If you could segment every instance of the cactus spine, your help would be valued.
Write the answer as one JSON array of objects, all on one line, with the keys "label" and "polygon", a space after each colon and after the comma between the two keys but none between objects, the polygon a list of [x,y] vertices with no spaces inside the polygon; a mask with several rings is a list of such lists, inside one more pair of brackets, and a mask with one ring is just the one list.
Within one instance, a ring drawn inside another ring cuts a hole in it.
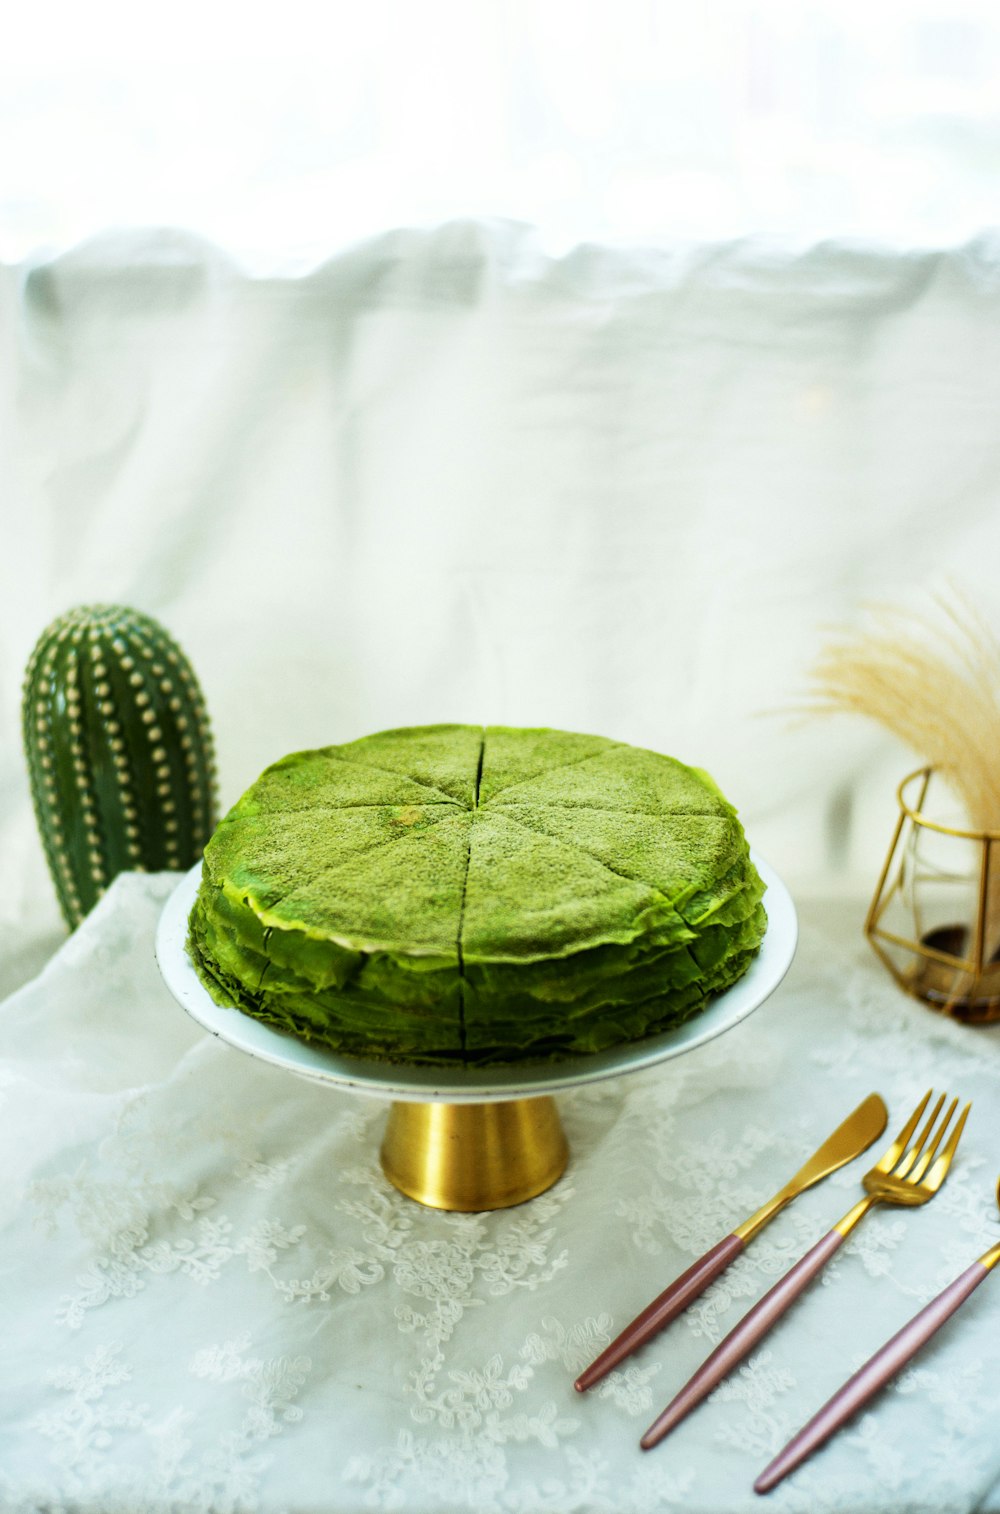
[{"label": "cactus spine", "polygon": [[23,688],[23,733],[36,817],[62,911],[71,928],[78,924],[121,870],[185,869],[198,860],[216,821],[216,793],[213,745],[201,689],[185,655],[159,622],[132,609],[116,606],[82,606],[60,617],[43,632],[30,657]]}]

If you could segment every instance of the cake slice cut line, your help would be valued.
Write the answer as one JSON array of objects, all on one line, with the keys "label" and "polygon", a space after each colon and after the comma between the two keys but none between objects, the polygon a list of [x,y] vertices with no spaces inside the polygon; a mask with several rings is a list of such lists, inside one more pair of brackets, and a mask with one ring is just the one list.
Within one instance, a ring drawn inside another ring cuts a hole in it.
[{"label": "cake slice cut line", "polygon": [[456,939],[456,945],[459,987],[458,998],[460,1051],[464,1063],[466,1056],[466,1029],[464,996],[466,980],[463,950],[463,936],[465,909],[472,850],[472,839],[475,821],[475,813],[479,806],[479,796],[485,756],[486,731],[483,727],[480,746],[475,784],[473,814],[470,825],[465,867],[460,900]]},{"label": "cake slice cut line", "polygon": [[[689,885],[682,887],[677,894],[669,895],[657,884],[642,875],[623,872],[598,853],[577,840],[564,837],[532,824],[528,820],[504,810],[499,810],[500,817],[536,834],[554,840],[593,859],[621,878],[646,884],[655,891],[680,913],[679,899],[687,892]],[[709,821],[728,828],[739,823],[736,817],[714,813],[689,812],[658,814],[646,811],[605,810],[598,807],[587,807],[588,811],[606,816],[610,819],[638,817],[673,822],[691,820]],[[539,804],[531,807],[534,812],[543,812],[550,808],[562,817],[566,806]],[[739,862],[734,862],[731,868],[716,881],[721,884],[737,866]],[[739,894],[742,889],[734,889],[724,897],[728,900]],[[696,892],[705,886],[699,883],[696,888]],[[681,915],[681,919],[688,923],[685,916]]]},{"label": "cake slice cut line", "polygon": [[543,768],[525,778],[519,779],[514,783],[506,785],[494,791],[483,803],[484,807],[493,803],[499,795],[509,794],[512,789],[517,789],[533,782],[539,778],[551,776],[602,756],[629,744],[615,741],[596,753],[590,751],[585,755],[558,763],[551,767]]},{"label": "cake slice cut line", "polygon": [[[574,843],[564,842],[566,846],[595,861],[610,875],[630,883],[638,883],[648,888],[673,909],[673,902],[662,890],[645,879],[637,879],[619,872],[589,850]],[[520,829],[548,840],[559,840],[550,836],[547,832],[535,830],[531,827],[508,816],[503,816],[506,821],[518,825]],[[698,964],[686,942],[680,941],[674,949],[679,952],[683,950],[697,969]],[[683,917],[678,917],[684,924]],[[462,960],[460,956],[460,972]]]},{"label": "cake slice cut line", "polygon": [[[551,799],[532,800],[532,807],[538,809],[552,808],[557,810],[578,809],[610,816],[630,815],[639,816],[665,821],[688,816],[706,818],[728,818],[727,814],[716,809],[659,810],[655,811],[623,806],[619,807],[587,803],[583,801]],[[485,801],[483,808],[492,804],[492,800]]]},{"label": "cake slice cut line", "polygon": [[[559,749],[545,757],[536,756],[533,760],[544,764],[524,771],[518,777],[510,777],[498,787],[493,788],[494,776],[492,769],[495,748],[499,747],[499,755],[496,759],[500,766],[502,775],[504,763],[510,759],[509,737],[525,734],[518,729],[505,726],[494,725],[485,727],[486,742],[492,742],[489,752],[490,760],[484,767],[483,774],[488,792],[480,801],[481,806],[490,803],[493,798],[525,782],[544,777],[547,773],[571,766],[614,749],[623,744],[604,737],[579,733],[556,732],[543,728],[529,729],[528,734],[536,736],[559,736],[570,739],[572,744],[569,750],[576,755],[560,756]],[[582,743],[585,750],[579,750]]]},{"label": "cake slice cut line", "polygon": [[634,876],[621,872],[596,853],[577,842],[554,836],[544,830],[534,827],[514,816],[504,813],[502,817],[507,823],[511,823],[530,834],[552,841],[594,861],[607,873],[624,881],[643,885],[653,891],[662,900],[673,907],[674,901],[663,890],[646,878]]},{"label": "cake slice cut line", "polygon": [[[504,813],[502,818],[509,823],[513,823],[529,833],[545,839],[555,841],[571,850],[576,851],[595,862],[610,874],[625,881],[641,884],[651,890],[673,909],[677,910],[677,896],[671,897],[659,886],[646,877],[623,872],[594,851],[578,842],[556,836],[512,815]],[[682,923],[693,929],[678,911],[678,917]],[[726,817],[702,816],[697,818],[724,818]]]},{"label": "cake slice cut line", "polygon": [[327,760],[340,762],[349,767],[365,769],[377,773],[413,783],[429,792],[441,796],[437,802],[448,802],[467,811],[472,807],[443,790],[409,774],[405,774],[393,769],[376,764],[365,758],[359,759],[345,757],[341,755],[344,748],[322,749],[323,755]]},{"label": "cake slice cut line", "polygon": [[[367,857],[377,851],[406,839],[413,834],[408,828],[402,827],[397,835],[390,836],[347,853],[336,863],[326,863],[318,871],[296,881],[295,885],[280,896],[268,906],[260,906],[256,901],[251,903],[248,895],[243,901],[261,921],[300,888],[309,887],[318,882],[328,873],[336,872],[362,856]],[[448,807],[456,809],[457,814],[432,822],[435,828],[451,824],[453,820],[464,817],[469,813],[467,809],[454,803]],[[280,923],[268,928],[288,929],[293,927],[284,926]],[[221,887],[214,878],[217,887]]]},{"label": "cake slice cut line", "polygon": [[[300,807],[281,806],[277,813],[286,815],[324,813],[335,813],[347,809],[403,809],[416,806],[410,798],[396,802],[377,802],[349,801],[342,803],[321,803],[304,805]],[[456,800],[422,801],[423,808],[451,808],[463,813],[469,813],[469,807]]]},{"label": "cake slice cut line", "polygon": [[[512,794],[525,790],[525,795],[536,806],[551,805],[561,808],[579,808],[603,810],[609,813],[642,813],[631,806],[599,805],[558,796],[540,798],[532,797],[532,786],[541,781],[546,781],[569,769],[584,766],[589,763],[602,762],[610,752],[624,747],[630,750],[642,750],[628,747],[628,743],[617,743],[607,751],[589,755],[544,771],[499,791],[485,802],[491,805],[496,798],[505,796],[508,803]],[[732,808],[725,799],[719,798],[713,807],[694,811],[685,809],[678,811],[666,809],[654,813],[664,817],[688,813],[699,813],[709,815],[728,812],[732,814]],[[676,764],[683,769],[684,764]]]}]

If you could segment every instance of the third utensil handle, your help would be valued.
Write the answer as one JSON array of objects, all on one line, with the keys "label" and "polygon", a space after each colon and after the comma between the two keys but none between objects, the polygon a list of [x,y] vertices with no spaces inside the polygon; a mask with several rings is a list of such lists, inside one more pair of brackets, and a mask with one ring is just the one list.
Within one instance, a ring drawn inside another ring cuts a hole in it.
[{"label": "third utensil handle", "polygon": [[899,1371],[988,1275],[988,1270],[978,1260],[915,1316],[850,1378],[787,1445],[753,1484],[758,1493],[768,1492],[817,1449]]},{"label": "third utensil handle", "polygon": [[731,1234],[708,1251],[644,1309],[580,1375],[574,1385],[577,1391],[585,1391],[611,1371],[628,1355],[654,1336],[693,1302],[744,1248],[744,1242],[737,1234]]},{"label": "third utensil handle", "polygon": [[714,1350],[685,1386],[647,1430],[639,1442],[644,1449],[651,1449],[704,1398],[749,1352],[788,1308],[844,1241],[844,1236],[835,1228],[804,1255],[757,1303]]}]

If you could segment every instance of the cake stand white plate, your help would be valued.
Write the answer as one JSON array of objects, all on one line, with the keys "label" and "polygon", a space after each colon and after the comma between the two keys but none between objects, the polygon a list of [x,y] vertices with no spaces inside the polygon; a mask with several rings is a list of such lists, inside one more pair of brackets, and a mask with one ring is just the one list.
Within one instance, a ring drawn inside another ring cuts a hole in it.
[{"label": "cake stand white plate", "polygon": [[526,1201],[549,1188],[563,1173],[570,1154],[553,1094],[595,1080],[639,1071],[694,1049],[741,1022],[775,990],[791,963],[798,935],[792,898],[777,875],[756,855],[753,859],[767,887],[768,928],[760,952],[745,975],[693,1020],[672,1031],[602,1053],[549,1063],[499,1065],[476,1069],[445,1069],[409,1064],[394,1065],[345,1056],[268,1027],[237,1010],[216,1005],[200,981],[185,948],[187,921],[200,881],[200,863],[185,876],[165,904],[157,930],[156,956],[167,987],[198,1023],[230,1045],[312,1081],[393,1100],[380,1155],[384,1173],[401,1192],[430,1207],[459,1211],[480,1211],[506,1207]]},{"label": "cake stand white plate", "polygon": [[257,1021],[236,1009],[216,1005],[202,984],[185,949],[187,922],[200,880],[200,862],[184,876],[164,905],[156,936],[156,955],[162,976],[174,997],[201,1026],[236,1048],[309,1079],[396,1101],[463,1103],[497,1102],[549,1095],[592,1081],[639,1071],[692,1050],[739,1024],[776,989],[790,966],[797,942],[797,918],[791,897],[778,875],[754,852],[752,858],[767,888],[765,900],[769,923],[762,946],[747,973],[698,1016],[673,1030],[602,1052],[551,1063],[496,1065],[483,1068],[451,1069],[363,1060],[309,1043]]}]

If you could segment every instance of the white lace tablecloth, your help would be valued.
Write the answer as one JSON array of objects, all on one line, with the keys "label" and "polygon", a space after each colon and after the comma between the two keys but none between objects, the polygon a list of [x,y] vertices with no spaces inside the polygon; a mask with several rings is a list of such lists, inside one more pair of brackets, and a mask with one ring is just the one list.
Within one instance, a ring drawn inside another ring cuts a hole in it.
[{"label": "white lace tablecloth", "polygon": [[[199,1030],[165,992],[153,958],[154,924],[174,877],[123,876],[43,973],[0,1006],[0,1154],[4,1317],[0,1400],[0,1506],[5,1511],[151,1511],[472,1511],[476,1514],[632,1514],[759,1509],[752,1477],[854,1367],[999,1234],[992,1193],[1000,1163],[1000,1036],[947,1024],[898,993],[860,939],[860,907],[803,910],[800,952],[786,984],[745,1023],[709,1046],[648,1073],[595,1085],[560,1100],[573,1154],[566,1177],[529,1205],[482,1216],[424,1210],[389,1187],[376,1161],[384,1104],[311,1085],[236,1052]],[[629,1366],[584,1398],[573,1393],[572,1377],[640,1306],[771,1193],[863,1095],[882,1091],[893,1130],[929,1084],[976,1101],[960,1156],[944,1191],[923,1211],[878,1210],[761,1349],[663,1447],[644,1455],[636,1443],[647,1422],[755,1297],[856,1199],[864,1159],[803,1197],[763,1233],[710,1292]],[[987,1284],[875,1406],[771,1497],[774,1508],[798,1511],[1000,1511],[1000,1283]]]}]

